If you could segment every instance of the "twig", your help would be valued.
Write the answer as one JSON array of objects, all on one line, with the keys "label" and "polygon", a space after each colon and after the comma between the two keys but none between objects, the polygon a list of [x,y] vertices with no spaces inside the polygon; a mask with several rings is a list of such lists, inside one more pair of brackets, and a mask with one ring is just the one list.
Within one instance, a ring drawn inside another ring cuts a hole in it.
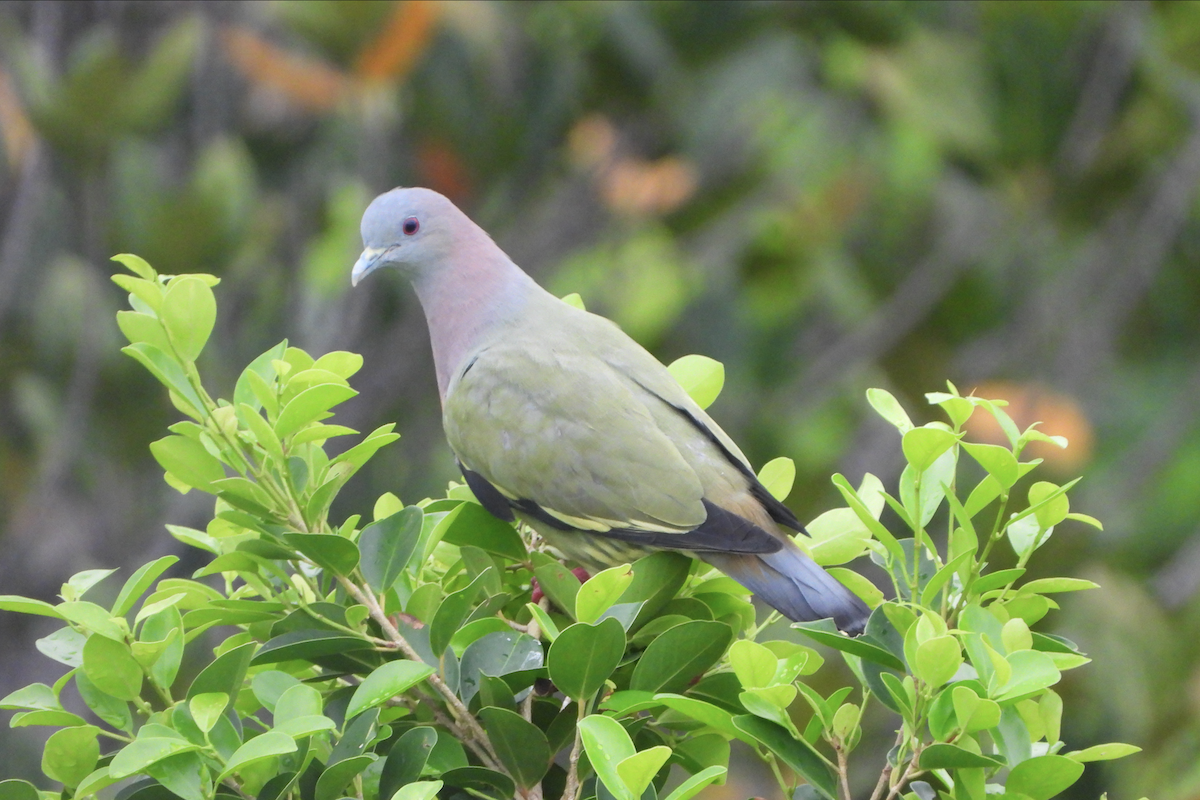
[{"label": "twig", "polygon": [[844,748],[841,744],[835,744],[834,748],[837,756],[838,766],[838,770],[843,800],[852,800],[848,779],[848,766],[847,755]]},{"label": "twig", "polygon": [[[884,768],[881,772],[880,777],[870,796],[870,800],[879,800],[882,796],[885,786],[888,786],[890,778],[893,768],[891,764],[885,762]],[[903,728],[897,732],[896,740],[894,746],[897,747],[903,742]]]},{"label": "twig", "polygon": [[[506,773],[492,750],[488,738],[472,714],[438,674],[434,673],[427,680],[444,699],[459,724],[447,726],[453,728],[465,728],[464,741],[489,768]],[[359,586],[349,579],[339,576],[339,582],[356,600],[367,607],[372,617],[381,627],[390,640],[411,660],[421,662],[420,656],[387,616],[372,593],[363,591]]]},{"label": "twig", "polygon": [[577,800],[580,794],[582,786],[578,778],[578,764],[582,743],[579,726],[586,714],[586,704],[582,701],[578,701],[577,723],[573,746],[569,758],[567,776],[564,792],[562,796],[563,800]]}]

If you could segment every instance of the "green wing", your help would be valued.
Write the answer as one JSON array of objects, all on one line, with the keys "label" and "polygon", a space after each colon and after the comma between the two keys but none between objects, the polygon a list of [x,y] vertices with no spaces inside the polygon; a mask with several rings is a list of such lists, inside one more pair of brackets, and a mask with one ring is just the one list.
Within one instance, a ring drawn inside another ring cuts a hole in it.
[{"label": "green wing", "polygon": [[[601,358],[573,348],[523,340],[517,337],[481,350],[450,386],[444,403],[444,424],[450,445],[466,468],[477,472],[511,500],[530,500],[571,527],[603,531],[616,528],[680,534],[700,526],[707,517],[702,479],[677,446],[680,430],[664,431],[663,411],[653,406],[661,402]],[[700,433],[692,431],[696,449],[705,446]]]}]

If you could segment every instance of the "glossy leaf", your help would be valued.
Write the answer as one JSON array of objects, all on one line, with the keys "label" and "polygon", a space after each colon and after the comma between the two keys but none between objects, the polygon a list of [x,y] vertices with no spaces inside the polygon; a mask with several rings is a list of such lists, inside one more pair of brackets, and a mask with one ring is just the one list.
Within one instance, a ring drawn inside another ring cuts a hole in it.
[{"label": "glossy leaf", "polygon": [[525,546],[512,524],[499,519],[488,512],[479,504],[471,502],[464,502],[446,517],[443,540],[451,544],[476,546],[488,552],[516,562],[524,561],[529,557]]},{"label": "glossy leaf", "polygon": [[646,691],[676,691],[684,689],[690,680],[704,672],[721,658],[733,637],[732,630],[724,623],[712,621],[694,620],[669,629],[651,643],[646,649],[637,663],[630,682],[630,689]]},{"label": "glossy leaf", "polygon": [[622,565],[604,570],[592,576],[580,587],[575,599],[575,617],[579,622],[594,623],[613,605],[619,600],[633,580],[633,571],[629,565]]},{"label": "glossy leaf", "polygon": [[369,585],[379,593],[385,592],[393,585],[412,557],[420,538],[423,516],[421,509],[415,506],[411,506],[377,521],[363,529],[359,536],[358,547],[361,554],[360,568]]},{"label": "glossy leaf", "polygon": [[1048,800],[1067,789],[1077,781],[1084,771],[1083,764],[1064,756],[1054,755],[1045,755],[1028,759],[1013,767],[1005,783],[1007,792],[1023,794],[1035,800]]},{"label": "glossy leaf", "polygon": [[389,798],[401,787],[416,781],[424,769],[430,754],[438,737],[437,731],[432,727],[420,726],[407,731],[399,737],[389,750],[380,775],[379,794],[380,798]]},{"label": "glossy leaf", "polygon": [[276,731],[269,731],[250,740],[237,749],[228,759],[217,779],[219,781],[259,761],[291,753],[297,751],[297,745],[291,737]]},{"label": "glossy leaf", "polygon": [[772,496],[781,501],[785,500],[792,490],[796,474],[795,462],[790,458],[780,456],[766,463],[758,473],[758,480],[768,491]]},{"label": "glossy leaf", "polygon": [[625,651],[626,637],[621,625],[616,619],[607,619],[597,624],[577,623],[566,628],[558,635],[548,652],[547,663],[551,679],[562,692],[573,699],[583,701],[590,699],[601,687],[619,663]]},{"label": "glossy leaf", "polygon": [[668,366],[668,370],[675,379],[696,404],[703,409],[708,407],[720,395],[725,379],[725,369],[722,363],[706,356],[693,354],[681,357]]},{"label": "glossy leaf", "polygon": [[118,699],[131,701],[140,697],[143,678],[142,668],[134,658],[126,644],[93,633],[84,645],[83,654],[83,669],[89,680],[101,691]]},{"label": "glossy leaf", "polygon": [[185,275],[173,278],[168,285],[164,294],[159,316],[175,351],[184,361],[194,361],[201,353],[214,327],[216,318],[216,302],[212,290],[205,281],[197,277]]},{"label": "glossy leaf", "polygon": [[808,781],[822,796],[831,800],[837,796],[836,782],[833,771],[807,741],[793,737],[784,727],[756,716],[744,715],[734,717],[733,724],[767,748]]},{"label": "glossy leaf", "polygon": [[346,710],[346,717],[351,718],[368,708],[381,704],[387,700],[406,691],[434,673],[434,669],[422,663],[404,660],[389,661],[371,672],[357,687]]},{"label": "glossy leaf", "polygon": [[94,770],[99,757],[98,728],[89,725],[62,729],[50,735],[43,748],[42,771],[49,777],[69,787],[75,787]]},{"label": "glossy leaf", "polygon": [[479,714],[494,749],[501,762],[520,787],[530,787],[536,785],[547,772],[552,754],[545,735],[541,730],[518,714],[504,708],[488,707],[480,710]]}]

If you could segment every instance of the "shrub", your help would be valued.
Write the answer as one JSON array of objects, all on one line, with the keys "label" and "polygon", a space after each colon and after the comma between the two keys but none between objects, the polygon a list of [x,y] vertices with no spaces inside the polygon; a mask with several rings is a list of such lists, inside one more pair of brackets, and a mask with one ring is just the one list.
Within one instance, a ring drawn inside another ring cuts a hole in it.
[{"label": "shrub", "polygon": [[[1059,675],[1088,661],[1069,640],[1030,629],[1055,605],[1050,594],[1095,588],[1089,581],[1063,577],[1021,582],[1030,558],[1063,520],[1100,524],[1069,509],[1068,485],[1022,481],[1039,463],[1020,459],[1029,441],[1066,442],[1013,424],[999,402],[947,392],[928,395],[950,420],[915,427],[893,396],[878,389],[867,393],[872,407],[897,428],[907,465],[893,496],[869,473],[857,488],[839,474],[832,479],[847,503],[814,519],[800,544],[874,608],[864,636],[848,639],[827,621],[797,624],[776,639],[778,614],[759,620],[744,588],[699,562],[664,552],[581,579],[526,530],[491,518],[463,485],[451,484],[445,497],[406,506],[392,493],[378,498],[370,518],[330,519],[333,498],[377,450],[399,438],[389,423],[331,458],[325,443],[357,432],[325,421],[356,392],[348,385],[363,359],[345,351],[314,357],[284,341],[249,364],[226,399],[212,399],[194,365],[217,319],[212,275],[160,276],[139,257],[117,257],[134,274],[114,276],[133,308],[117,315],[130,354],[163,383],[184,419],[150,447],[173,488],[216,495],[213,518],[204,531],[167,525],[175,539],[211,554],[211,562],[190,577],[162,577],[178,560],[170,555],[136,569],[107,608],[86,598],[112,570],[88,570],[67,580],[57,604],[4,595],[0,609],[53,617],[65,624],[38,646],[69,670],[52,684],[34,683],[0,700],[17,726],[52,725],[41,768],[67,798],[118,791],[122,800],[257,798],[412,800],[432,798],[688,798],[725,776],[732,740],[743,741],[768,764],[788,797],[849,799],[849,775],[866,705],[879,702],[898,716],[896,737],[872,797],[983,799],[1000,782],[1008,796],[1046,800],[1077,781],[1086,762],[1129,754],[1138,748],[1114,743],[1063,754]],[[671,368],[707,404],[720,389],[722,370],[708,358],[688,357]],[[832,650],[845,660],[854,680],[825,696],[806,683]],[[178,676],[186,643],[222,633],[208,664],[184,687]],[[993,415],[1008,437],[1008,446],[965,441],[962,427],[975,412]],[[781,499],[790,492],[794,468],[777,458],[760,478]],[[865,554],[887,573],[891,599],[846,564]],[[38,800],[31,783],[0,781],[2,800]],[[59,694],[72,680],[92,718],[66,711]],[[988,558],[1003,541],[1016,553],[1016,567],[992,571]],[[901,539],[878,520],[886,507],[911,534]],[[933,524],[946,531],[944,547],[934,546]]]}]

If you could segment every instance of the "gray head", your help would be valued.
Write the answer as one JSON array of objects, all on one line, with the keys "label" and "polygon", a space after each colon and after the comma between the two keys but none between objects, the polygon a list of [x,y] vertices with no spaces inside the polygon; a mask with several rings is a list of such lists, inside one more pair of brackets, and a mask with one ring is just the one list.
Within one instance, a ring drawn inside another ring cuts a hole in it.
[{"label": "gray head", "polygon": [[482,233],[454,204],[437,192],[423,188],[395,188],[375,198],[364,213],[361,225],[364,250],[354,266],[351,278],[354,286],[366,275],[382,267],[395,267],[412,280],[418,279],[445,261],[456,244]]}]

